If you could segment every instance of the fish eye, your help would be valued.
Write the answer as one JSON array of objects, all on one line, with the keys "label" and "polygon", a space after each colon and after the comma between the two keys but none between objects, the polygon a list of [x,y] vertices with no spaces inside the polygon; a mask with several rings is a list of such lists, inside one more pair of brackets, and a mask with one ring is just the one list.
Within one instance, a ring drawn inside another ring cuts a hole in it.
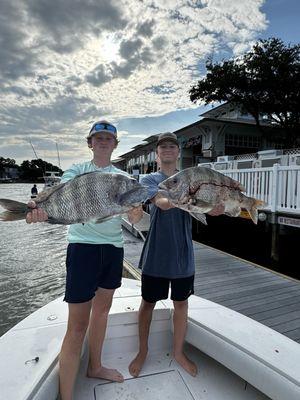
[{"label": "fish eye", "polygon": [[177,178],[173,178],[173,183],[176,184],[177,184],[178,180]]}]

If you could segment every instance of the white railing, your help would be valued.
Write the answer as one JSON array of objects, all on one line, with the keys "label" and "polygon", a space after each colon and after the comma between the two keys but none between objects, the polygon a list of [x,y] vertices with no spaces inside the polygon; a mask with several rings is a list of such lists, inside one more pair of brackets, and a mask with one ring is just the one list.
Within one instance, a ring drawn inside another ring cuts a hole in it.
[{"label": "white railing", "polygon": [[294,214],[300,214],[300,166],[281,166],[278,164],[273,165],[275,166],[269,168],[235,169],[221,170],[220,172],[238,181],[244,186],[246,190],[245,194],[248,196],[263,200],[266,204],[265,209],[274,212],[286,212]]}]

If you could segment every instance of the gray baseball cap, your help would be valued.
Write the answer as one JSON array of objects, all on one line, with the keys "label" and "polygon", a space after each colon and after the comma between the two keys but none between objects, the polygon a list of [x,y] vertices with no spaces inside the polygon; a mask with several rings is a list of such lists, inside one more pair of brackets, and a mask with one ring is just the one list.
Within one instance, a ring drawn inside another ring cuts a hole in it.
[{"label": "gray baseball cap", "polygon": [[179,144],[178,139],[175,133],[167,132],[163,133],[161,133],[158,137],[158,138],[157,142],[156,147],[164,141],[169,141],[175,143],[179,148]]}]

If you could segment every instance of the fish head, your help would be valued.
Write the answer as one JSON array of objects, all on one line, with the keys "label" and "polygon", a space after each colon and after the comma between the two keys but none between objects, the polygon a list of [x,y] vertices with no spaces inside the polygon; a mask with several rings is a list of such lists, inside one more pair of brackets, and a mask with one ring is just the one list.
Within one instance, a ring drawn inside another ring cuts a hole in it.
[{"label": "fish head", "polygon": [[175,204],[184,204],[188,202],[190,198],[190,180],[189,171],[183,170],[168,178],[159,184],[159,188],[167,192],[170,200]]},{"label": "fish head", "polygon": [[130,206],[135,207],[140,205],[147,199],[148,193],[147,187],[140,184],[136,179],[119,174],[120,175],[115,174],[116,179],[111,192],[114,192],[114,200],[121,206],[127,207]]}]

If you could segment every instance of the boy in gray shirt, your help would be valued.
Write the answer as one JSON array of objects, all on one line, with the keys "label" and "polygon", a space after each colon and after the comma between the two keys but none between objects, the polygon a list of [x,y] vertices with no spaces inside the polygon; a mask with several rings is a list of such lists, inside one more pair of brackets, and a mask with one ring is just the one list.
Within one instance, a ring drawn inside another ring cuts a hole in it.
[{"label": "boy in gray shirt", "polygon": [[158,184],[176,173],[176,164],[179,154],[179,146],[176,135],[172,133],[164,133],[159,136],[156,150],[160,163],[160,171],[148,175],[142,180],[142,184],[148,187],[148,197],[151,202],[150,211],[150,228],[142,252],[139,266],[142,270],[142,301],[139,312],[139,352],[128,368],[132,376],[138,376],[145,361],[148,351],[148,339],[153,310],[157,301],[168,298],[169,286],[171,286],[171,298],[174,304],[174,337],[173,350],[175,360],[189,373],[194,377],[197,373],[197,366],[183,353],[183,346],[186,332],[187,322],[188,298],[194,292],[193,288],[195,268],[192,238],[192,227],[190,214],[172,206],[168,200],[159,191]]}]

